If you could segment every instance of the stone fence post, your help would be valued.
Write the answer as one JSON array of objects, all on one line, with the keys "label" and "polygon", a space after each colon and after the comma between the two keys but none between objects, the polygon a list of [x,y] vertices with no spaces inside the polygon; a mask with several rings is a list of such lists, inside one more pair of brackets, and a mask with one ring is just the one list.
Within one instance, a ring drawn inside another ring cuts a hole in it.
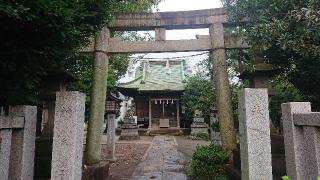
[{"label": "stone fence post", "polygon": [[63,92],[57,92],[56,95],[55,118],[53,144],[52,159],[51,180],[80,180],[82,175],[82,171],[81,169],[82,165],[83,145],[83,129],[85,106],[85,95],[82,93],[74,91],[72,92],[65,91]]},{"label": "stone fence post", "polygon": [[1,141],[0,146],[0,180],[33,180],[34,164],[35,143],[36,129],[37,111],[37,107],[33,106],[13,106],[9,108],[9,112],[8,116],[4,115],[0,115],[0,137]]},{"label": "stone fence post", "polygon": [[283,124],[284,137],[285,149],[286,163],[287,173],[289,177],[293,180],[308,179],[316,179],[320,174],[320,112],[311,112],[311,106],[309,102],[292,102],[286,103],[281,106],[282,110]]},{"label": "stone fence post", "polygon": [[270,129],[269,119],[268,100],[268,94],[267,89],[255,89],[245,88],[240,92],[239,97],[239,127],[241,159],[241,179],[246,180],[258,180],[256,179],[272,180],[273,176],[272,175],[271,150]]}]

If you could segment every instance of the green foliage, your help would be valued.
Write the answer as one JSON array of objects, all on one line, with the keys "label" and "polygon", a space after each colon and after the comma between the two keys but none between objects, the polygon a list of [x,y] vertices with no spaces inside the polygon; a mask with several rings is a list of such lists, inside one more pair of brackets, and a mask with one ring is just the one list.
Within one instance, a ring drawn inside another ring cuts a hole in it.
[{"label": "green foliage", "polygon": [[292,1],[270,0],[222,0],[229,14],[231,21],[239,22],[245,19],[248,23],[245,23],[241,32],[243,36],[252,47],[250,55],[264,57],[263,61],[279,66],[281,70],[281,75],[291,82],[301,93],[319,109],[320,105],[320,91],[317,90],[320,88],[320,71],[317,71],[320,67],[320,13],[319,9],[320,5],[320,1],[313,0],[307,1]]},{"label": "green foliage", "polygon": [[[159,2],[158,0],[141,0],[133,1],[125,0],[120,2],[117,0],[101,0],[97,1],[77,0],[57,0],[47,1],[43,0],[29,1],[26,0],[16,1],[5,0],[0,2],[0,21],[3,26],[0,26],[1,41],[0,48],[0,80],[1,84],[0,95],[0,104],[35,104],[40,102],[41,98],[44,77],[49,73],[61,70],[67,70],[75,74],[80,79],[78,84],[73,86],[73,88],[80,87],[84,92],[88,92],[90,88],[90,78],[92,63],[92,58],[78,54],[79,47],[86,45],[89,37],[94,35],[102,26],[108,24],[112,19],[112,15],[116,12],[149,11],[151,7]],[[122,75],[127,62],[117,61],[124,56],[118,56],[110,60],[109,86],[115,83],[116,79]]]},{"label": "green foliage", "polygon": [[282,180],[290,180],[289,176],[282,176]]},{"label": "green foliage", "polygon": [[275,96],[272,97],[271,100],[269,107],[270,111],[270,118],[272,119],[273,123],[276,127],[280,127],[281,111],[281,103],[292,102],[296,102],[303,101],[304,98],[296,87],[295,87],[288,81],[283,78],[284,77],[279,76],[272,81],[272,86],[275,92]]},{"label": "green foliage", "polygon": [[197,133],[191,134],[192,139],[198,139],[205,140],[209,140],[209,134],[204,132],[201,132]]},{"label": "green foliage", "polygon": [[77,59],[77,51],[80,46],[88,43],[88,37],[92,35],[104,24],[111,20],[111,16],[109,7],[113,1],[98,1],[72,0],[68,1],[58,0],[52,1],[38,0],[36,1],[2,1],[0,4],[0,22],[4,25],[0,27],[1,40],[0,51],[1,60],[0,67],[0,79],[2,86],[0,93],[0,104],[10,104],[35,103],[42,87],[43,77],[50,72],[56,71],[64,68],[65,64],[71,63]]},{"label": "green foliage", "polygon": [[206,146],[198,146],[194,152],[190,166],[188,169],[188,175],[190,179],[205,180],[209,180],[226,179],[225,174],[224,165],[228,159],[228,156],[226,152],[219,146],[217,146],[213,144]]},{"label": "green foliage", "polygon": [[202,111],[206,122],[209,122],[210,114],[210,107],[214,105],[215,101],[215,97],[213,85],[212,81],[203,78],[198,76],[196,76],[188,78],[186,87],[182,97],[183,101],[184,102],[186,107],[186,111],[184,119],[190,122],[192,121],[194,114],[194,110],[198,110]]}]

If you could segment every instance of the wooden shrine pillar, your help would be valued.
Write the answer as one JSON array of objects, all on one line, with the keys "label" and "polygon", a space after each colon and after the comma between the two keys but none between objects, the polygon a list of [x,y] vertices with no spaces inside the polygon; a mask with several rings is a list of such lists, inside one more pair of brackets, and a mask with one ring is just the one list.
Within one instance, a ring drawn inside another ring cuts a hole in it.
[{"label": "wooden shrine pillar", "polygon": [[177,116],[177,128],[180,128],[180,109],[178,108],[180,108],[179,104],[179,100],[176,100]]},{"label": "wooden shrine pillar", "polygon": [[153,128],[152,127],[152,110],[151,105],[152,107],[151,99],[149,99],[149,129]]}]

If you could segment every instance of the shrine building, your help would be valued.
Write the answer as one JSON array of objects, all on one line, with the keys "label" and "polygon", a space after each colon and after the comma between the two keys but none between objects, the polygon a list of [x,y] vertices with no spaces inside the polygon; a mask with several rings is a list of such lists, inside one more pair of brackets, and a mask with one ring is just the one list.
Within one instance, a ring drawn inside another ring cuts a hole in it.
[{"label": "shrine building", "polygon": [[134,98],[137,120],[138,118],[138,125],[151,129],[166,128],[180,128],[183,108],[180,98],[185,88],[186,82],[186,60],[150,60],[148,61],[142,61],[140,67],[136,68],[134,78],[134,80],[126,83],[122,83],[118,85],[118,90],[125,95]]}]

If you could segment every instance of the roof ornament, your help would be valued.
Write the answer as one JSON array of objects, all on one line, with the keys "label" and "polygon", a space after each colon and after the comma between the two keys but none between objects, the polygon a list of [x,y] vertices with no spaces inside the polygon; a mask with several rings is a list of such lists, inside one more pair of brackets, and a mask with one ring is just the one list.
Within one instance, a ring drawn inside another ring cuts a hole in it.
[{"label": "roof ornament", "polygon": [[166,68],[165,66],[166,72],[167,74],[171,74],[171,70],[169,60],[169,58],[166,62]]},{"label": "roof ornament", "polygon": [[133,77],[134,68],[133,65],[133,60],[131,59],[129,60],[128,69],[128,75],[129,77]]}]

